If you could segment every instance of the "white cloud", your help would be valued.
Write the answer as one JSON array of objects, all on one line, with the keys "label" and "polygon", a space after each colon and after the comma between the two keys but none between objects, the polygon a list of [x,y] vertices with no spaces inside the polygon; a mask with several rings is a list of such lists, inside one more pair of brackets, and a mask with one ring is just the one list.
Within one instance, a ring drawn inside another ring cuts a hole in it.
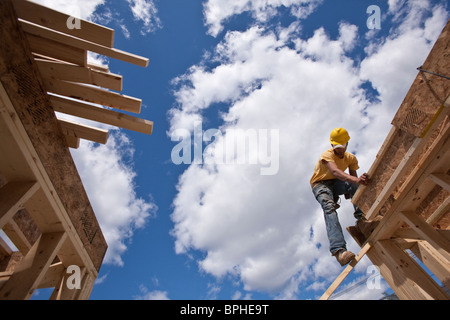
[{"label": "white cloud", "polygon": [[136,174],[126,159],[132,159],[134,150],[128,138],[122,133],[110,134],[107,145],[97,145],[91,142],[82,141],[79,149],[71,151],[81,178],[108,245],[108,249],[105,257],[104,262],[119,265],[123,265],[122,255],[126,250],[135,230],[144,227],[146,222],[156,211],[156,205],[137,196],[133,180]]},{"label": "white cloud", "polygon": [[[310,40],[299,43],[300,53],[283,45],[274,33],[266,33],[258,28],[252,28],[244,32],[231,32],[219,47],[218,54],[228,62],[211,70],[197,69],[188,75],[191,85],[180,89],[179,101],[187,110],[199,112],[213,102],[229,102],[231,106],[224,116],[226,128],[276,128],[280,130],[280,169],[277,175],[264,177],[251,165],[218,165],[190,166],[181,177],[173,215],[177,252],[185,252],[191,249],[207,251],[206,258],[199,262],[201,269],[218,277],[230,274],[240,278],[246,290],[264,290],[274,292],[291,287],[291,294],[284,293],[283,298],[291,297],[296,292],[297,284],[306,280],[311,273],[308,269],[324,254],[331,260],[327,254],[323,223],[319,208],[315,205],[308,181],[317,157],[326,146],[328,131],[338,124],[346,125],[356,131],[360,128],[359,118],[363,100],[362,91],[358,89],[360,82],[350,63],[343,54],[348,41],[330,40],[320,29]],[[323,264],[330,266],[323,271],[333,270],[332,261]],[[318,48],[330,48],[326,53]],[[340,83],[346,83],[345,87],[336,87]],[[321,276],[318,269],[315,276]]]},{"label": "white cloud", "polygon": [[162,27],[162,25],[157,13],[159,13],[153,1],[151,0],[127,0],[130,6],[132,12],[135,19],[143,22],[144,26],[141,31],[143,34],[151,32]]},{"label": "white cloud", "polygon": [[289,7],[293,16],[300,18],[306,18],[323,0],[249,0],[245,1],[239,0],[209,0],[204,3],[204,14],[207,25],[209,29],[209,33],[215,37],[223,30],[223,23],[231,17],[246,12],[250,12],[256,21],[263,22],[276,15],[279,7]]},{"label": "white cloud", "polygon": [[[176,80],[178,107],[171,110],[171,132],[179,128],[192,130],[192,120],[205,118],[205,110],[221,103],[230,107],[220,111],[223,121],[220,130],[225,137],[226,129],[276,128],[280,131],[279,173],[272,176],[261,176],[257,166],[249,164],[237,165],[208,163],[190,166],[179,179],[172,217],[176,252],[187,253],[192,250],[204,252],[203,258],[198,261],[200,269],[219,278],[229,276],[240,281],[246,291],[261,290],[273,293],[278,299],[293,299],[303,290],[320,291],[341,272],[341,268],[328,252],[328,244],[321,210],[310,189],[309,180],[318,155],[328,146],[328,134],[336,126],[346,127],[351,132],[350,151],[356,152],[360,160],[360,172],[367,171],[390,128],[390,122],[413,79],[419,62],[424,60],[439,31],[445,23],[445,10],[436,6],[420,24],[413,25],[409,16],[403,17],[404,24],[400,25],[395,34],[373,48],[359,66],[348,54],[358,39],[357,27],[347,23],[340,23],[338,39],[331,39],[324,28],[320,28],[308,39],[292,38],[295,32],[278,29],[278,33],[266,31],[263,27],[252,27],[242,32],[228,32],[212,56]],[[344,201],[339,212],[343,227],[354,224],[351,203]],[[230,12],[213,20],[220,23],[227,17],[240,12],[262,2],[254,1],[236,9],[237,2],[232,3]],[[379,101],[372,102],[360,86],[368,80],[379,93]],[[358,252],[359,248],[346,232],[349,249]],[[211,141],[211,150],[221,147],[222,139]],[[361,262],[355,272],[364,272],[368,262]],[[208,6],[224,4],[219,1],[209,1]],[[213,62],[216,67],[208,68],[208,62]],[[287,46],[294,39],[295,48]]]},{"label": "white cloud", "polygon": [[141,294],[137,296],[134,297],[135,300],[171,300],[168,298],[168,294],[166,291],[162,291],[158,290],[149,291],[145,286],[141,285],[140,288]]},{"label": "white cloud", "polygon": [[[73,0],[69,1],[65,0],[32,0],[32,1],[73,16],[79,18],[92,21],[98,21],[101,23],[110,23],[112,20],[120,28],[126,38],[130,38],[130,34],[128,26],[123,22],[123,18],[120,18],[120,13],[111,11],[110,7],[103,7],[100,13],[95,11],[102,5],[107,5],[107,0]],[[162,23],[159,17],[157,8],[153,0],[126,0],[136,21],[140,21],[143,25],[141,29],[141,34],[145,35],[162,27]]]},{"label": "white cloud", "polygon": [[89,19],[92,15],[98,6],[104,4],[105,0],[73,0],[69,1],[65,0],[32,0],[32,2],[35,2],[51,8],[64,13],[71,15],[78,18],[85,19]]}]

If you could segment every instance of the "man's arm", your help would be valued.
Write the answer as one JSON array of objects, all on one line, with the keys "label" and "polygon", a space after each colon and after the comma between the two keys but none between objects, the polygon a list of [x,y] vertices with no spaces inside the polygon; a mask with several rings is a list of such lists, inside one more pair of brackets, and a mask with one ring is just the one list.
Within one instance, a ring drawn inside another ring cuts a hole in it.
[{"label": "man's arm", "polygon": [[328,168],[333,175],[335,177],[340,180],[352,183],[366,185],[369,183],[369,178],[367,174],[368,173],[365,173],[359,177],[358,178],[357,174],[355,170],[350,170],[350,174],[348,174],[338,168],[335,162],[331,162],[327,161],[326,164]]}]

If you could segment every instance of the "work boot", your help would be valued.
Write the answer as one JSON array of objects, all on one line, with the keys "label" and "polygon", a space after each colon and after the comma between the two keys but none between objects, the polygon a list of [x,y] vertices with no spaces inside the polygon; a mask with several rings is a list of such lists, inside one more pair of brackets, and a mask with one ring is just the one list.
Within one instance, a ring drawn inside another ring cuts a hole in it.
[{"label": "work boot", "polygon": [[344,249],[340,250],[336,253],[334,255],[339,263],[342,265],[340,266],[344,266],[347,264],[351,261],[352,261],[355,256],[354,252],[343,250]]},{"label": "work boot", "polygon": [[382,216],[377,216],[372,220],[368,220],[365,218],[358,219],[356,223],[356,226],[359,230],[366,238],[370,236],[370,235],[378,225],[380,221],[382,218]]}]

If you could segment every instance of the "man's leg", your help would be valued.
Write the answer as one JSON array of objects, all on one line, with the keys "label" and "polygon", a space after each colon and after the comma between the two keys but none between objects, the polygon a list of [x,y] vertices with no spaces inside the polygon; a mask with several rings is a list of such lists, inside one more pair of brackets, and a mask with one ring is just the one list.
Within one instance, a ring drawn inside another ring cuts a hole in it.
[{"label": "man's leg", "polygon": [[[335,195],[345,195],[350,199],[352,199],[358,188],[358,185],[351,183],[338,180],[336,180],[333,191]],[[354,213],[354,217],[358,220],[362,218],[363,217],[363,213],[357,206],[353,204],[354,209],[355,209]]]},{"label": "man's leg", "polygon": [[313,192],[317,200],[320,204],[323,210],[328,238],[330,243],[330,251],[332,255],[335,255],[338,251],[342,250],[346,251],[346,244],[340,223],[338,217],[336,210],[336,204],[334,200],[333,189],[333,183],[321,183],[313,188]]}]

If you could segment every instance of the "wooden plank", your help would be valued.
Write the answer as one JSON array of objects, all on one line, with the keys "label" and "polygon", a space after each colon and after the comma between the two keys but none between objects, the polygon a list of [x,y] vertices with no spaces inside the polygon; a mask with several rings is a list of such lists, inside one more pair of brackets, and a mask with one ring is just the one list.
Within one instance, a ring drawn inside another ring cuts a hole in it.
[{"label": "wooden plank", "polygon": [[43,234],[16,268],[13,274],[1,289],[0,292],[0,299],[9,300],[20,300],[29,299],[45,275],[50,265],[67,236],[65,232],[59,233],[49,233]]},{"label": "wooden plank", "polygon": [[450,196],[448,197],[447,197],[435,211],[427,218],[426,222],[431,225],[432,225],[436,222],[443,216],[450,211]]},{"label": "wooden plank", "polygon": [[444,173],[433,173],[431,174],[430,175],[430,179],[434,181],[434,182],[442,187],[447,190],[450,191],[450,177],[448,174]]},{"label": "wooden plank", "polygon": [[69,136],[73,136],[82,139],[84,139],[103,144],[106,144],[108,137],[108,131],[106,130],[100,129],[85,125],[76,123],[63,119],[58,119],[58,121],[64,134]]},{"label": "wooden plank", "polygon": [[379,211],[386,201],[412,164],[415,160],[418,154],[420,154],[423,143],[422,139],[416,138],[406,154],[390,178],[372,206],[369,211],[365,213],[366,219],[373,219],[377,215]]},{"label": "wooden plank", "polygon": [[75,37],[47,28],[19,19],[23,29],[26,33],[69,45],[80,49],[93,52],[116,59],[143,67],[147,67],[148,65],[149,59],[117,49],[103,46],[96,43],[85,40]]},{"label": "wooden plank", "polygon": [[353,269],[366,253],[371,249],[371,245],[368,243],[366,243],[355,257],[346,267],[325,292],[321,297],[320,300],[328,300],[329,298],[334,292],[342,282]]},{"label": "wooden plank", "polygon": [[382,240],[375,243],[371,251],[367,254],[369,258],[375,265],[379,267],[382,276],[394,291],[399,298],[403,300],[449,300],[448,296],[443,290],[407,253],[402,250],[391,240]]},{"label": "wooden plank", "polygon": [[76,297],[77,300],[88,300],[91,293],[94,285],[95,279],[91,274],[87,273],[86,273],[83,278],[82,283],[81,290],[77,290]]},{"label": "wooden plank", "polygon": [[81,28],[69,28],[71,16],[38,4],[29,1],[21,0],[14,0],[13,3],[17,14],[19,18],[41,25],[45,27],[69,34],[76,37],[80,38],[109,47],[113,47],[114,43],[114,30],[79,18]]},{"label": "wooden plank", "polygon": [[55,111],[103,123],[146,134],[152,134],[153,126],[153,122],[117,112],[112,110],[102,108],[61,97],[52,95],[50,95],[50,100]]},{"label": "wooden plank", "polygon": [[13,252],[12,248],[10,248],[10,247],[3,238],[4,237],[0,236],[0,257],[3,256],[10,256]]},{"label": "wooden plank", "polygon": [[98,86],[117,91],[122,91],[122,76],[110,73],[102,72],[85,67],[64,63],[39,59],[35,59],[41,74],[44,78],[51,79],[55,79],[73,82],[78,82]]},{"label": "wooden plank", "polygon": [[4,227],[3,230],[8,237],[14,244],[19,251],[25,256],[28,252],[30,249],[32,245],[14,220],[15,219],[11,219]]},{"label": "wooden plank", "polygon": [[423,218],[412,212],[400,212],[399,214],[404,221],[424,239],[430,243],[441,255],[445,257],[450,261],[450,241],[440,235],[433,227],[426,223],[426,222]]},{"label": "wooden plank", "polygon": [[1,228],[12,219],[14,215],[25,203],[39,188],[39,183],[35,182],[10,182],[3,186],[0,190],[0,228]]},{"label": "wooden plank", "polygon": [[425,265],[441,282],[444,285],[448,288],[450,288],[450,262],[446,259],[432,246],[428,242],[424,241],[417,241],[410,249],[418,259],[419,258]]},{"label": "wooden plank", "polygon": [[[398,134],[399,129],[394,126],[392,126],[389,133],[388,134],[380,148],[376,156],[375,160],[367,172],[370,178],[371,177],[372,177],[382,161],[386,153]],[[352,203],[357,203],[361,194],[362,194],[367,187],[368,186],[362,185],[360,185],[352,198]]]},{"label": "wooden plank", "polygon": [[87,66],[92,69],[98,71],[108,73],[109,71],[109,67],[107,65],[103,65],[94,63],[89,63],[89,61]]},{"label": "wooden plank", "polygon": [[75,149],[78,149],[80,145],[80,138],[73,135],[65,134],[64,136],[65,138],[67,147]]},{"label": "wooden plank", "polygon": [[87,52],[86,50],[67,45],[67,44],[47,39],[33,35],[29,34],[26,37],[30,46],[31,52],[38,54],[59,60],[64,61],[78,65],[83,66],[87,66]]},{"label": "wooden plank", "polygon": [[51,265],[50,266],[41,281],[38,286],[39,290],[41,288],[48,288],[55,287],[60,281],[61,277],[63,277],[65,270],[65,268],[62,262],[58,262]]},{"label": "wooden plank", "polygon": [[114,108],[135,113],[140,113],[142,101],[139,99],[120,94],[103,89],[86,85],[56,80],[44,79],[44,85],[47,91],[53,93],[93,103],[95,103]]},{"label": "wooden plank", "polygon": [[[62,280],[58,287],[54,290],[50,299],[53,300],[76,300],[80,299],[77,296],[80,292],[82,289],[82,283],[80,283],[80,288],[69,288],[67,284],[68,278],[72,275],[68,273],[65,273],[62,278]],[[80,275],[81,281],[79,282],[82,282],[82,280],[85,276],[86,272],[86,268],[81,266],[80,271]]]}]

